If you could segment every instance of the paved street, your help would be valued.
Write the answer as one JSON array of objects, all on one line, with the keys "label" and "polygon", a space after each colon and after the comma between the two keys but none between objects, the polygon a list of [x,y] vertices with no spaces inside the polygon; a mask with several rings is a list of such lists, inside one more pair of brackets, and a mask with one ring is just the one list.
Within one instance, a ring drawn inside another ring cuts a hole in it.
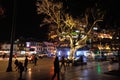
[{"label": "paved street", "polygon": [[[108,63],[110,62],[89,62],[86,66],[80,67],[82,66],[71,66],[67,67],[66,71],[63,70],[65,69],[61,69],[61,73],[60,76],[61,80],[119,80],[120,77],[119,77],[105,74],[103,73],[111,70],[116,69],[117,69],[118,64],[114,64],[112,65]],[[54,72],[53,71],[53,58],[42,58],[44,59],[39,59],[37,65],[38,66],[34,66],[34,64],[30,63],[29,63],[28,67],[28,71],[23,73],[23,80],[50,80]],[[0,80],[18,80],[19,76],[19,73],[14,69],[15,65],[13,63],[12,65],[13,71],[11,72],[6,72],[8,61],[7,59],[4,60],[0,59]],[[24,59],[20,59],[18,60],[22,60]],[[13,61],[14,63],[14,58]]]}]

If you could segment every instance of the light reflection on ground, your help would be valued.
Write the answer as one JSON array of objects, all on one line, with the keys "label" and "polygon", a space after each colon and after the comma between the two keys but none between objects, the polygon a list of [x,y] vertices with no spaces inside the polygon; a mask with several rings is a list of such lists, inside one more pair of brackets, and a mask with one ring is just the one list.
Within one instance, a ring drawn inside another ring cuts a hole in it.
[{"label": "light reflection on ground", "polygon": [[108,71],[111,71],[112,69],[112,65],[108,65]]}]

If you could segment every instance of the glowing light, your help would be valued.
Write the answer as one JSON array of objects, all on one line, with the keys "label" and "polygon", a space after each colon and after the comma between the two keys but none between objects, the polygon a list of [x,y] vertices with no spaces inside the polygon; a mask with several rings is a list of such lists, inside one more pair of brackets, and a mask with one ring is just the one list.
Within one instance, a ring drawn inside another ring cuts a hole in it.
[{"label": "glowing light", "polygon": [[70,55],[70,52],[68,50],[67,55]]},{"label": "glowing light", "polygon": [[111,71],[112,69],[112,65],[109,65],[108,67],[108,71]]},{"label": "glowing light", "polygon": [[31,74],[32,74],[31,68],[29,68],[28,71],[28,78],[30,79],[31,78]]},{"label": "glowing light", "polygon": [[93,30],[98,30],[98,28],[96,27],[94,27]]},{"label": "glowing light", "polygon": [[77,30],[75,32],[79,33],[81,31]]},{"label": "glowing light", "polygon": [[61,55],[59,50],[58,55],[60,56]]},{"label": "glowing light", "polygon": [[101,68],[99,63],[97,66],[97,71],[99,75],[101,72]]},{"label": "glowing light", "polygon": [[119,37],[116,37],[116,39],[119,39]]},{"label": "glowing light", "polygon": [[107,38],[112,39],[112,36],[109,34],[102,34],[102,33],[97,36],[100,38]]},{"label": "glowing light", "polygon": [[26,42],[26,47],[30,47],[30,42]]}]

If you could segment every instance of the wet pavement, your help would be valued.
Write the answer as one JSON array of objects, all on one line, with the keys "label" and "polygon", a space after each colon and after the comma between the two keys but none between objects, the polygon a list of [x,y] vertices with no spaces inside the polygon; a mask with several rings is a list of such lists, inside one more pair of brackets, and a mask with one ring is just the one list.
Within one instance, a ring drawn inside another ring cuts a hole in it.
[{"label": "wet pavement", "polygon": [[[109,72],[107,71],[114,69],[112,68],[116,69],[116,67],[115,66],[117,66],[117,64],[114,64],[114,66],[112,66],[110,69],[108,66],[107,62],[105,63],[95,63],[93,67],[91,63],[91,67],[90,65],[88,66],[84,66],[83,68],[79,67],[76,67],[68,71],[67,71],[66,75],[67,74],[65,78],[65,80],[119,80],[120,77],[108,75],[104,74],[104,72]],[[110,64],[109,66],[111,66]]]},{"label": "wet pavement", "polygon": [[[66,67],[66,69],[65,71],[62,67],[60,74],[60,78],[62,78],[59,80],[120,80],[120,77],[118,76],[111,75],[105,74],[103,73],[106,72],[113,70],[117,70],[118,69],[118,65],[117,63],[110,65],[112,64],[108,64],[110,63],[106,61],[107,62],[88,62],[87,65],[83,66],[71,66],[73,65]],[[37,65],[38,66],[33,66],[35,65],[31,63],[30,62],[28,66],[28,70],[27,72],[23,72],[23,80],[51,80],[51,78],[54,72],[53,69],[54,71],[53,62],[53,58],[42,58],[44,59],[39,59]],[[8,61],[6,60],[0,60],[0,80],[18,80],[19,78],[19,73],[13,69],[13,71],[11,72],[7,72],[5,71]],[[14,69],[14,65],[13,63],[13,67]],[[21,58],[20,60],[22,60]]]}]

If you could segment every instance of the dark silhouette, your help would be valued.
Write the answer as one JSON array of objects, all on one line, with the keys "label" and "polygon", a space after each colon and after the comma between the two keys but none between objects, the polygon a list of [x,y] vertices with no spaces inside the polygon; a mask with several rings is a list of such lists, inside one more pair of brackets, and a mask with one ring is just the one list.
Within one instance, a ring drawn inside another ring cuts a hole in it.
[{"label": "dark silhouette", "polygon": [[15,61],[15,63],[14,61],[16,72],[18,69],[19,62],[17,58]]},{"label": "dark silhouette", "polygon": [[57,55],[54,61],[54,75],[52,76],[52,80],[54,80],[57,74],[57,80],[60,80],[59,74],[60,76],[59,71],[60,73],[59,62]]},{"label": "dark silhouette", "polygon": [[65,60],[64,56],[62,56],[60,68],[62,69],[63,66],[65,71],[66,69]]},{"label": "dark silhouette", "polygon": [[82,65],[83,63],[83,56],[80,56],[80,61]]},{"label": "dark silhouette", "polygon": [[26,55],[24,63],[24,67],[25,71],[27,71],[28,61],[28,59]]},{"label": "dark silhouette", "polygon": [[3,54],[3,60],[6,56],[6,53]]},{"label": "dark silhouette", "polygon": [[22,62],[19,62],[19,66],[18,66],[20,77],[19,75],[19,80],[22,80],[22,74],[24,70],[24,67]]},{"label": "dark silhouette", "polygon": [[83,69],[83,63],[84,65],[83,61],[83,57],[85,56],[81,55],[80,57],[80,61],[81,69]]},{"label": "dark silhouette", "polygon": [[34,60],[34,65],[36,66],[38,58],[37,59],[37,55],[35,55]]},{"label": "dark silhouette", "polygon": [[66,66],[70,66],[70,61],[67,57],[66,64]]}]

